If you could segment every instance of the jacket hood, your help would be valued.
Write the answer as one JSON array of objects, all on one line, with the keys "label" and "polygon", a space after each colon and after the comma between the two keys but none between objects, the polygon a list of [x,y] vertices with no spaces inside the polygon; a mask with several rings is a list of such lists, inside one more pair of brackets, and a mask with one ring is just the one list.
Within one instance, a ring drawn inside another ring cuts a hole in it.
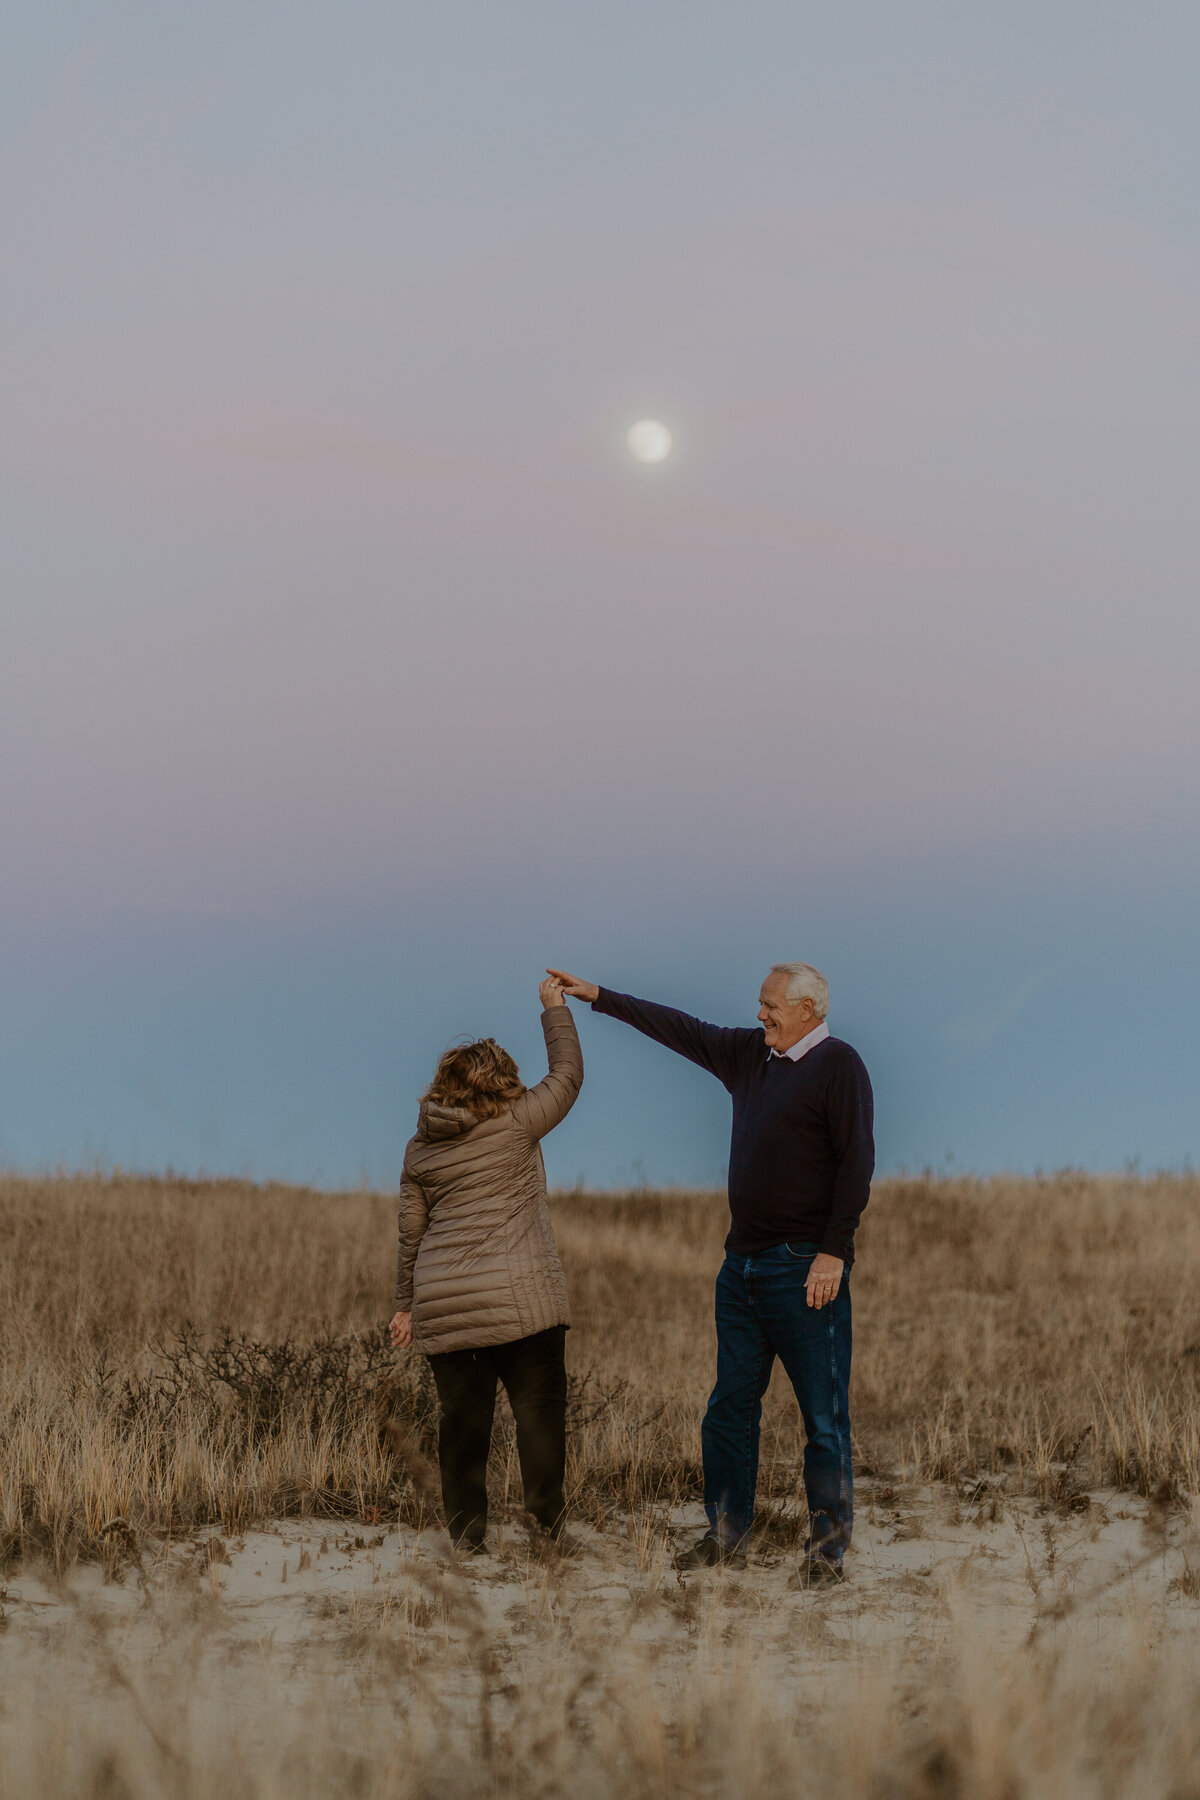
[{"label": "jacket hood", "polygon": [[429,1141],[439,1141],[456,1137],[469,1130],[479,1123],[478,1117],[467,1108],[452,1106],[436,1101],[424,1101],[420,1105],[417,1134],[418,1139]]}]

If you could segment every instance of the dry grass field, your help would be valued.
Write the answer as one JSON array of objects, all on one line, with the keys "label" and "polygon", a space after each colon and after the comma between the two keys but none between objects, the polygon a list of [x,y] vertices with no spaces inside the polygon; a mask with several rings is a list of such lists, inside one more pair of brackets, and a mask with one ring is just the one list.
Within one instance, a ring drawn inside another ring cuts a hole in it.
[{"label": "dry grass field", "polygon": [[0,1181],[0,1795],[90,1796],[607,1795],[896,1797],[1087,1795],[1200,1798],[1200,1181],[1066,1176],[1037,1180],[881,1182],[859,1239],[853,1401],[860,1507],[852,1581],[826,1600],[789,1591],[786,1576],[804,1527],[794,1403],[777,1376],[766,1407],[759,1535],[747,1575],[679,1581],[670,1553],[699,1523],[699,1420],[712,1374],[711,1288],[725,1222],[720,1198],[703,1194],[559,1195],[553,1213],[573,1300],[570,1493],[582,1555],[546,1565],[524,1539],[510,1429],[501,1424],[494,1457],[495,1555],[461,1570],[444,1552],[429,1475],[436,1416],[424,1364],[384,1348],[394,1247],[394,1208],[384,1197],[130,1177]]}]

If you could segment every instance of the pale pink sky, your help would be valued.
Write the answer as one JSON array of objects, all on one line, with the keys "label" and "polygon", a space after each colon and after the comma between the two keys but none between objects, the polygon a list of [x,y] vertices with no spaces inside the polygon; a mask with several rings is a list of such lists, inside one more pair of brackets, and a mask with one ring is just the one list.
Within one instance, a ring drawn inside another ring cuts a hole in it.
[{"label": "pale pink sky", "polygon": [[[1018,872],[1046,897],[1049,936],[1069,944],[1078,897],[1110,879],[1143,899],[1097,955],[1162,938],[1194,883],[1200,745],[1194,495],[1200,379],[1191,16],[1177,8],[1017,9],[969,24],[955,7],[852,6],[822,21],[783,6],[610,8],[603,29],[580,8],[445,6],[435,17],[355,3],[341,9],[212,6],[198,19],[53,4],[17,34],[0,168],[5,519],[0,902],[13,937],[53,919],[76,945],[116,918],[329,918],[541,891],[539,859],[552,853],[580,914],[606,918],[623,882],[647,897],[612,956],[639,951],[682,903],[718,954],[733,894],[875,896],[863,938],[893,942],[888,892],[961,891],[961,919]],[[972,1043],[1042,976],[1013,948],[979,1009],[957,1009],[949,973],[930,1028]],[[669,421],[677,452],[651,471],[624,455],[624,428],[646,413]]]}]

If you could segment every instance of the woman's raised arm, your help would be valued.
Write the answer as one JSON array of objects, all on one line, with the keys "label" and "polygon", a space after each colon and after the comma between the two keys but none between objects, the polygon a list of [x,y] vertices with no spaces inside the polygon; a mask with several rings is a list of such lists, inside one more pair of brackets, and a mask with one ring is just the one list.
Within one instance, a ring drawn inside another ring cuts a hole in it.
[{"label": "woman's raised arm", "polygon": [[544,1136],[564,1118],[578,1096],[584,1076],[582,1055],[574,1019],[563,998],[562,983],[555,977],[548,976],[540,985],[539,994],[543,1006],[542,1021],[549,1065],[548,1075],[513,1105],[514,1116],[524,1122],[535,1141]]}]

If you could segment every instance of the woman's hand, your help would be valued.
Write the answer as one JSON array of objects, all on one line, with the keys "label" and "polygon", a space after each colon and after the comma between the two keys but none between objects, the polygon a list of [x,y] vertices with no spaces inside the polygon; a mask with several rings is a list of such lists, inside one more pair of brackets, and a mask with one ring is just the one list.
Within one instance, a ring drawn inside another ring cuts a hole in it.
[{"label": "woman's hand", "polygon": [[591,1002],[598,998],[599,986],[577,978],[563,971],[549,970],[548,975],[559,984],[561,990],[569,997]]},{"label": "woman's hand", "polygon": [[564,1005],[563,982],[556,976],[548,974],[547,978],[542,981],[539,988],[539,996],[544,1010]]},{"label": "woman's hand", "polygon": [[407,1348],[411,1346],[413,1338],[411,1311],[398,1311],[390,1322],[389,1335],[392,1346],[400,1348]]}]

